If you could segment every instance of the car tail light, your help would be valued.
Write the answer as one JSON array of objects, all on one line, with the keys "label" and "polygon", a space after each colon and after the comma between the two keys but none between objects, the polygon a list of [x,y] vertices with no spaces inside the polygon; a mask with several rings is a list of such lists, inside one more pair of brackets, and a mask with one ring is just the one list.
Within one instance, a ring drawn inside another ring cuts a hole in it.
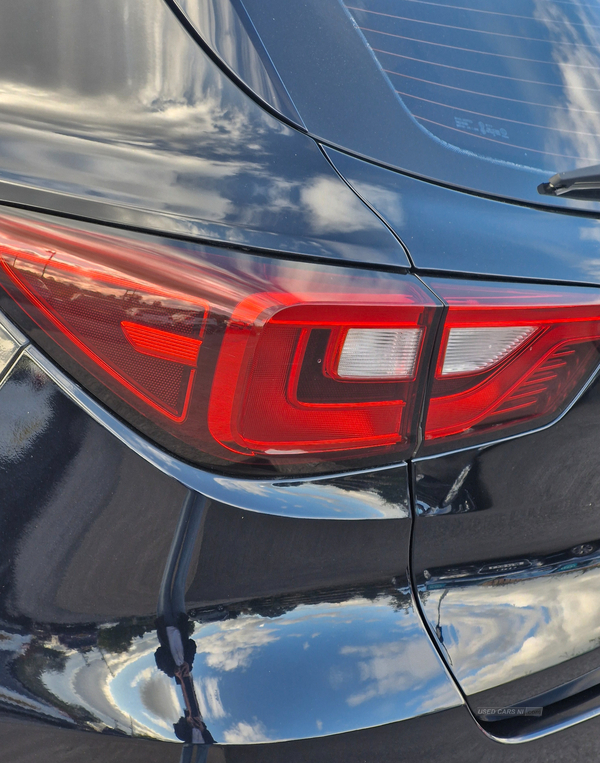
[{"label": "car tail light", "polygon": [[425,447],[448,447],[452,441],[471,442],[538,426],[552,420],[562,411],[598,364],[600,333],[600,291],[596,289],[499,283],[472,282],[447,279],[430,279],[428,284],[448,305],[429,396],[425,430]]},{"label": "car tail light", "polygon": [[124,233],[118,236],[90,228],[54,224],[36,216],[0,216],[0,280],[5,290],[34,323],[28,327],[34,339],[68,371],[119,414],[162,445],[197,464],[256,475],[263,471],[314,471],[399,460],[414,452],[425,379],[434,337],[432,326],[442,307],[418,279],[410,276],[292,262]]},{"label": "car tail light", "polygon": [[554,420],[580,390],[600,361],[600,293],[599,289],[436,279],[424,283],[414,276],[286,260],[124,232],[117,234],[99,226],[59,223],[39,214],[16,213],[0,216],[0,305],[55,361],[117,414],[162,446],[197,465],[235,474],[314,473],[397,462],[412,456],[476,443],[533,428]]}]

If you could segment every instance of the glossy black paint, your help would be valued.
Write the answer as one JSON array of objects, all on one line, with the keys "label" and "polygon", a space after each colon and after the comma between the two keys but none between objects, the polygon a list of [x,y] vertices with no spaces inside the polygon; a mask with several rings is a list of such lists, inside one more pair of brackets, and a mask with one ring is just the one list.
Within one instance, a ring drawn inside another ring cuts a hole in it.
[{"label": "glossy black paint", "polygon": [[[186,490],[129,451],[69,400],[28,358],[20,359],[0,389],[0,405],[3,411],[1,447],[3,483],[0,532],[3,552],[0,613],[1,631],[1,709],[67,727],[161,738],[161,732],[144,725],[144,702],[160,716],[161,701],[153,655],[158,646],[155,631],[157,597],[171,540]],[[112,703],[107,699],[120,670],[141,660],[152,675],[136,690],[123,688]],[[168,691],[169,679],[165,677],[161,686]]]},{"label": "glossy black paint", "polygon": [[114,0],[102,3],[7,1],[0,11],[0,200],[115,224],[313,257],[325,257],[405,267],[409,263],[401,246],[385,227],[347,188],[309,137],[274,118],[231,82],[190,36],[162,0],[126,5]]},{"label": "glossy black paint", "polygon": [[[348,521],[286,517],[242,511],[221,503],[205,501],[196,510],[191,507],[172,590],[170,613],[165,614],[165,623],[179,628],[194,681],[178,680],[188,698],[185,704],[196,711],[213,739],[228,745],[322,736],[407,718],[424,711],[460,705],[462,700],[427,637],[418,616],[406,574],[411,523],[408,515],[397,519]],[[347,498],[337,495],[329,500],[369,501],[376,486],[382,497],[393,494],[391,482],[377,482],[381,472],[355,475],[346,488]],[[395,477],[396,490],[402,489],[401,467],[388,472]],[[168,608],[159,604],[159,619]],[[349,476],[329,482],[343,484]],[[295,701],[287,701],[291,691]]]},{"label": "glossy black paint", "polygon": [[[172,537],[187,490],[130,451],[60,392],[47,376],[27,357],[20,358],[0,387],[0,466],[3,488],[0,499],[0,542],[2,546],[0,593],[0,701],[3,712],[65,727],[164,738],[164,734],[147,718],[163,714],[165,705],[152,703],[158,672],[152,661],[157,645],[155,625],[158,594]],[[128,690],[127,675],[142,660],[151,672]],[[165,677],[162,686],[169,691],[170,681]]]},{"label": "glossy black paint", "polygon": [[[172,741],[191,741],[185,708],[199,719],[204,740],[233,744],[321,736],[400,720],[428,711],[460,705],[462,700],[419,619],[407,577],[411,520],[407,509],[394,519],[348,520],[302,519],[243,511],[192,493],[134,453],[54,383],[26,348],[5,374],[0,387],[0,410],[4,411],[0,452],[6,485],[0,534],[4,557],[0,619],[0,700],[4,714],[23,716],[66,728]],[[399,501],[406,486],[406,466],[382,471],[330,479],[311,500],[358,501]],[[190,673],[180,669],[171,637],[180,633]],[[285,703],[291,686],[295,687],[296,703]]]},{"label": "glossy black paint", "polygon": [[2,412],[2,444],[1,449],[3,489],[1,495],[3,565],[2,612],[12,618],[28,618],[42,622],[71,624],[154,614],[156,607],[156,593],[185,489],[145,463],[80,411],[29,361],[22,359],[0,389]]},{"label": "glossy black paint", "polygon": [[[280,516],[329,520],[357,520],[409,518],[411,514],[408,481],[408,469],[406,464],[340,475],[331,475],[316,479],[294,480],[280,479],[264,485],[259,492],[251,480],[221,479],[215,477],[215,482],[220,488],[220,499],[227,499],[227,504],[243,509]],[[208,493],[215,498],[217,491],[213,490]]]},{"label": "glossy black paint", "polygon": [[193,573],[186,594],[188,607],[197,608],[232,601],[294,595],[336,587],[349,591],[369,585],[391,584],[392,578],[404,576],[408,565],[410,519],[402,519],[341,521],[324,519],[300,519],[243,511],[221,503],[211,501],[204,524],[201,543],[193,560]]},{"label": "glossy black paint", "polygon": [[[596,602],[600,585],[598,545],[600,526],[597,477],[600,385],[596,382],[561,420],[544,430],[488,446],[415,461],[413,481],[417,513],[414,533],[412,567],[422,607],[432,634],[473,707],[504,707],[528,700],[578,678],[600,666],[600,622]],[[550,704],[555,697],[542,698],[541,704]],[[591,675],[588,685],[597,684]]]},{"label": "glossy black paint", "polygon": [[[207,751],[206,763],[305,763],[308,759],[320,763],[364,763],[372,761],[395,763],[400,760],[434,763],[508,763],[569,763],[595,758],[600,722],[596,719],[566,730],[558,736],[547,737],[522,745],[499,744],[483,734],[464,707],[449,710],[377,728],[316,739],[253,745],[212,746]],[[179,763],[181,749],[175,745],[103,735],[93,735],[37,725],[21,721],[2,719],[0,723],[0,744],[8,760],[21,760],[25,763],[37,763],[42,753],[47,763],[75,763],[83,758],[91,763],[103,763],[108,760],[118,763]]]},{"label": "glossy black paint", "polygon": [[361,197],[375,209],[403,241],[418,272],[458,273],[491,277],[545,280],[600,285],[600,221],[597,217],[573,214],[559,214],[462,193],[431,183],[426,183],[327,148],[326,153],[340,172]]},{"label": "glossy black paint", "polygon": [[[158,0],[132,6],[53,3],[6,3],[0,12],[0,64],[4,86],[0,140],[0,200],[113,224],[283,253],[406,268],[410,261],[388,229],[348,189],[309,137],[276,120],[230,82]],[[406,577],[410,531],[409,517],[345,522],[265,516],[211,501],[202,517],[189,573],[186,601],[198,653],[193,672],[204,692],[221,679],[231,735],[206,751],[208,762],[337,760],[560,761],[595,757],[599,719],[550,737],[511,748],[488,739],[464,706],[346,734],[323,734],[461,703],[458,695],[426,637]],[[177,521],[189,491],[139,457],[58,391],[39,370],[25,362],[0,390],[0,410],[16,414],[2,420],[10,434],[0,454],[0,473],[8,486],[1,496],[0,626],[2,630],[0,749],[18,763],[70,760],[179,760],[181,745],[115,738],[135,734],[176,741],[172,727],[182,708],[172,680],[157,669],[154,655],[163,644],[154,619]],[[412,562],[423,611],[451,668],[461,679],[461,658],[482,654],[462,647],[461,629],[469,612],[485,622],[486,606],[503,605],[490,622],[506,624],[511,638],[488,652],[484,666],[511,668],[507,654],[533,637],[518,623],[523,596],[538,606],[534,644],[555,627],[572,638],[564,655],[534,648],[534,675],[516,672],[469,687],[471,707],[512,704],[577,680],[600,666],[595,647],[598,564],[592,551],[581,565],[574,550],[600,539],[596,515],[597,385],[558,425],[534,436],[416,463],[413,488],[418,509]],[[327,150],[338,170],[407,244],[418,269],[598,284],[598,226],[592,217],[550,213],[458,193]],[[289,39],[305,69],[292,91],[310,130],[356,152],[373,156],[399,143],[397,114],[364,56],[339,5],[299,3],[287,17],[297,33]],[[383,491],[377,475],[329,481],[316,497],[312,486],[300,494],[303,501],[371,500],[377,492],[378,510],[406,508],[405,467],[400,465]],[[335,666],[342,646],[351,662],[348,694],[331,697],[326,670]],[[315,658],[307,656],[301,636],[328,617],[327,643]],[[326,48],[299,22],[308,7],[326,32],[336,26],[337,43]],[[358,64],[363,81],[343,83],[330,74]],[[324,730],[313,715],[312,699],[328,701]],[[366,682],[380,671],[393,682],[387,694]],[[299,717],[291,717],[289,675],[301,698]],[[370,695],[376,711],[361,713],[356,687]],[[116,708],[104,705],[104,688],[111,682],[119,696]],[[574,708],[597,708],[597,697],[576,695]],[[231,653],[231,634],[237,635],[237,664],[222,662]],[[375,660],[392,643],[392,668]],[[419,643],[428,657],[412,660],[409,644]],[[468,169],[445,163],[457,184]],[[407,684],[425,690],[411,706]],[[499,170],[498,194],[513,177]],[[287,732],[298,741],[261,744],[264,738],[284,739]],[[439,588],[430,582],[441,567],[446,577]],[[267,631],[270,637],[259,648],[252,635]],[[262,648],[262,662],[243,663]],[[402,151],[412,151],[408,127]],[[547,599],[539,597],[539,580],[547,589]],[[44,722],[25,725],[23,716]],[[404,626],[411,638],[397,638]]]},{"label": "glossy black paint", "polygon": [[241,87],[248,87],[255,98],[259,99],[265,106],[274,109],[279,117],[292,122],[293,126],[306,129],[248,14],[240,0],[166,0],[176,14],[181,19],[191,35],[213,54],[229,76]]},{"label": "glossy black paint", "polygon": [[317,590],[195,609],[192,639],[196,647],[193,668],[194,682],[205,722],[218,743],[247,744],[327,736],[346,731],[375,726],[462,704],[462,699],[444,669],[417,616],[405,575],[400,575],[393,582]]}]

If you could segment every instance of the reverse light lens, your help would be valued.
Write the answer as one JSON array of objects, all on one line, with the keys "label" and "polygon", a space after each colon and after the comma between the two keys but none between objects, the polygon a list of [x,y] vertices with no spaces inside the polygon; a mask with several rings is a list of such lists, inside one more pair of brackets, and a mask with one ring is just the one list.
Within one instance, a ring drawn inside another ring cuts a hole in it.
[{"label": "reverse light lens", "polygon": [[483,327],[451,328],[448,334],[441,375],[446,376],[479,372],[487,369],[499,362],[512,352],[530,336],[535,331],[534,327],[489,326]]},{"label": "reverse light lens", "polygon": [[408,379],[413,377],[416,368],[418,352],[422,336],[422,328],[373,329],[354,329],[348,330],[345,336],[337,368],[337,376],[341,379]]}]

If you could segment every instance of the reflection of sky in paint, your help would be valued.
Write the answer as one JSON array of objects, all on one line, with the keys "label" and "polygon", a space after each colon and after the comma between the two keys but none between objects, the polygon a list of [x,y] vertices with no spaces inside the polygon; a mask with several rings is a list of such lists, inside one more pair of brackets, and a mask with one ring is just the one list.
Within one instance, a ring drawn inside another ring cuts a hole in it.
[{"label": "reflection of sky in paint", "polygon": [[302,605],[280,617],[272,619],[251,615],[223,622],[197,626],[194,636],[197,646],[194,673],[197,690],[208,727],[217,739],[229,742],[253,742],[328,734],[395,721],[432,709],[458,704],[459,700],[412,609],[395,611],[389,598],[381,597],[374,602],[359,599],[333,604]]},{"label": "reflection of sky in paint", "polygon": [[6,651],[22,653],[31,639],[31,635],[25,635],[15,634],[0,630],[0,651]]},{"label": "reflection of sky in paint", "polygon": [[9,708],[40,715],[47,718],[57,719],[63,722],[73,723],[72,719],[66,713],[59,710],[46,703],[24,696],[16,691],[0,686],[0,704]]},{"label": "reflection of sky in paint", "polygon": [[[559,72],[558,81],[563,86],[558,101],[560,107],[553,110],[552,128],[545,131],[544,149],[550,153],[566,153],[575,157],[581,157],[580,165],[597,161],[599,149],[598,140],[600,133],[600,114],[597,95],[600,90],[600,63],[598,53],[598,8],[586,3],[570,4],[566,9],[562,3],[534,0],[534,16],[546,30],[548,39],[552,41],[551,56]],[[568,12],[576,8],[576,23]],[[565,166],[564,159],[559,165]]]},{"label": "reflection of sky in paint", "polygon": [[[403,610],[392,596],[380,596],[374,601],[359,597],[340,603],[304,604],[276,618],[245,614],[230,620],[197,625],[193,637],[198,648],[193,667],[193,678],[201,711],[214,738],[224,743],[248,743],[323,735],[388,723],[461,703],[457,694],[407,598]],[[49,691],[69,706],[82,708],[96,719],[92,724],[97,730],[106,727],[135,735],[175,741],[172,725],[183,714],[181,693],[174,681],[156,669],[154,654],[158,644],[155,633],[134,639],[127,653],[108,653],[95,647],[84,653],[65,649],[66,667],[62,672],[46,671],[41,678]]]},{"label": "reflection of sky in paint", "polygon": [[168,740],[176,740],[172,725],[183,714],[175,683],[156,668],[154,655],[158,642],[155,634],[147,634],[141,638],[135,638],[128,652],[121,654],[106,653],[96,648],[84,654],[74,651],[68,653],[67,665],[63,673],[45,672],[43,682],[52,693],[66,703],[84,708],[94,716],[103,725],[133,734]]},{"label": "reflection of sky in paint", "polygon": [[37,395],[32,397],[27,378],[4,386],[2,413],[0,417],[0,461],[7,462],[18,460],[49,427],[51,416],[51,407],[48,402],[53,392],[52,386],[46,385],[42,386]]},{"label": "reflection of sky in paint", "polygon": [[[467,693],[476,693],[555,665],[600,646],[600,612],[597,604],[600,591],[600,567],[584,571],[567,572],[513,582],[499,586],[480,585],[448,588],[441,605],[441,624],[445,647],[452,661],[453,670]],[[424,605],[428,619],[435,625],[438,617],[438,606],[443,590],[430,591]]]},{"label": "reflection of sky in paint", "polygon": [[[291,487],[275,487],[258,482],[253,485],[251,480],[239,480],[215,477],[215,482],[233,494],[234,501],[239,493],[239,497],[247,506],[249,499],[270,499],[276,489],[279,502],[279,513],[290,516],[345,518],[363,518],[408,517],[407,508],[400,503],[387,502],[382,496],[373,491],[363,490],[357,492],[326,482],[314,481]],[[260,509],[260,504],[258,500],[256,504]]]},{"label": "reflection of sky in paint", "polygon": [[18,344],[4,329],[0,324],[0,374],[2,374],[8,364],[14,356],[18,348]]},{"label": "reflection of sky in paint", "polygon": [[[254,230],[294,231],[302,237],[346,240],[366,232],[368,241],[383,230],[380,222],[319,156],[308,150],[310,168],[294,148],[301,145],[292,129],[267,114],[220,73],[184,31],[164,3],[129,3],[127,24],[113,25],[103,45],[97,46],[97,29],[105,29],[107,21],[122,16],[122,0],[106,0],[99,4],[84,4],[79,15],[60,2],[51,2],[56,33],[44,36],[43,55],[37,56],[36,32],[18,62],[5,45],[0,47],[0,140],[3,148],[0,174],[3,179],[119,203],[121,221],[127,220],[126,207],[160,209],[196,219],[231,224]],[[23,23],[21,10],[3,9],[3,25],[19,33]],[[285,168],[279,167],[278,151],[286,152]],[[93,57],[78,54],[92,46],[95,52]],[[230,230],[227,234],[239,243],[241,234]],[[186,223],[181,219],[173,223],[179,232]],[[163,218],[163,229],[169,229],[169,219]]]}]

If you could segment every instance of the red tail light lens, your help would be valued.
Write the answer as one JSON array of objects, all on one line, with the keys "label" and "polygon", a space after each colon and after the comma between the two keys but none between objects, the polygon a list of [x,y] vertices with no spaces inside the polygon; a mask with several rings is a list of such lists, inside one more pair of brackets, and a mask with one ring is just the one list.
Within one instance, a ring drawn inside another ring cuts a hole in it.
[{"label": "red tail light lens", "polygon": [[110,254],[89,246],[83,252],[79,242],[42,233],[42,239],[29,227],[12,223],[3,224],[26,241],[0,240],[0,264],[12,283],[27,300],[32,317],[43,318],[54,338],[92,371],[97,367],[111,378],[111,387],[127,392],[171,421],[182,421],[186,416],[208,309],[207,302],[177,290],[158,287],[145,278],[143,274],[135,275],[108,265]]},{"label": "red tail light lens", "polygon": [[437,279],[429,281],[430,286],[448,305],[428,407],[425,430],[425,447],[443,444],[447,448],[450,442],[488,438],[496,433],[503,435],[541,425],[555,418],[574,396],[599,362],[600,322],[600,290],[584,288],[473,282]]},{"label": "red tail light lens", "polygon": [[23,314],[14,314],[15,301],[33,322],[28,328],[35,340],[65,368],[118,413],[167,448],[198,464],[257,475],[262,471],[316,471],[400,460],[414,452],[425,377],[434,335],[431,329],[441,306],[415,277],[291,262],[140,236],[109,235],[99,229],[57,225],[37,216],[0,217],[0,282],[14,302],[2,303],[23,326]]},{"label": "red tail light lens", "polygon": [[[285,295],[288,305],[276,294],[257,294],[239,305],[225,334],[215,374],[209,409],[209,426],[214,438],[232,450],[277,455],[288,453],[336,451],[377,446],[404,446],[409,444],[414,403],[418,396],[415,384],[425,331],[430,319],[424,306],[415,304],[406,292],[386,296],[356,292],[352,293],[316,293]],[[412,338],[388,353],[387,364],[374,368],[382,355],[375,340],[383,332],[403,332]],[[362,355],[347,338],[360,331],[364,349]],[[373,345],[369,353],[369,335],[373,335]],[[413,294],[426,301],[426,294]],[[338,372],[342,363],[344,375]]]},{"label": "red tail light lens", "polygon": [[98,226],[62,225],[41,215],[15,213],[0,218],[0,306],[65,369],[124,419],[168,450],[204,467],[241,474],[305,473],[367,467],[525,431],[552,421],[572,400],[600,362],[600,289],[433,279],[426,286],[415,276],[294,262],[129,233],[113,234]]}]

